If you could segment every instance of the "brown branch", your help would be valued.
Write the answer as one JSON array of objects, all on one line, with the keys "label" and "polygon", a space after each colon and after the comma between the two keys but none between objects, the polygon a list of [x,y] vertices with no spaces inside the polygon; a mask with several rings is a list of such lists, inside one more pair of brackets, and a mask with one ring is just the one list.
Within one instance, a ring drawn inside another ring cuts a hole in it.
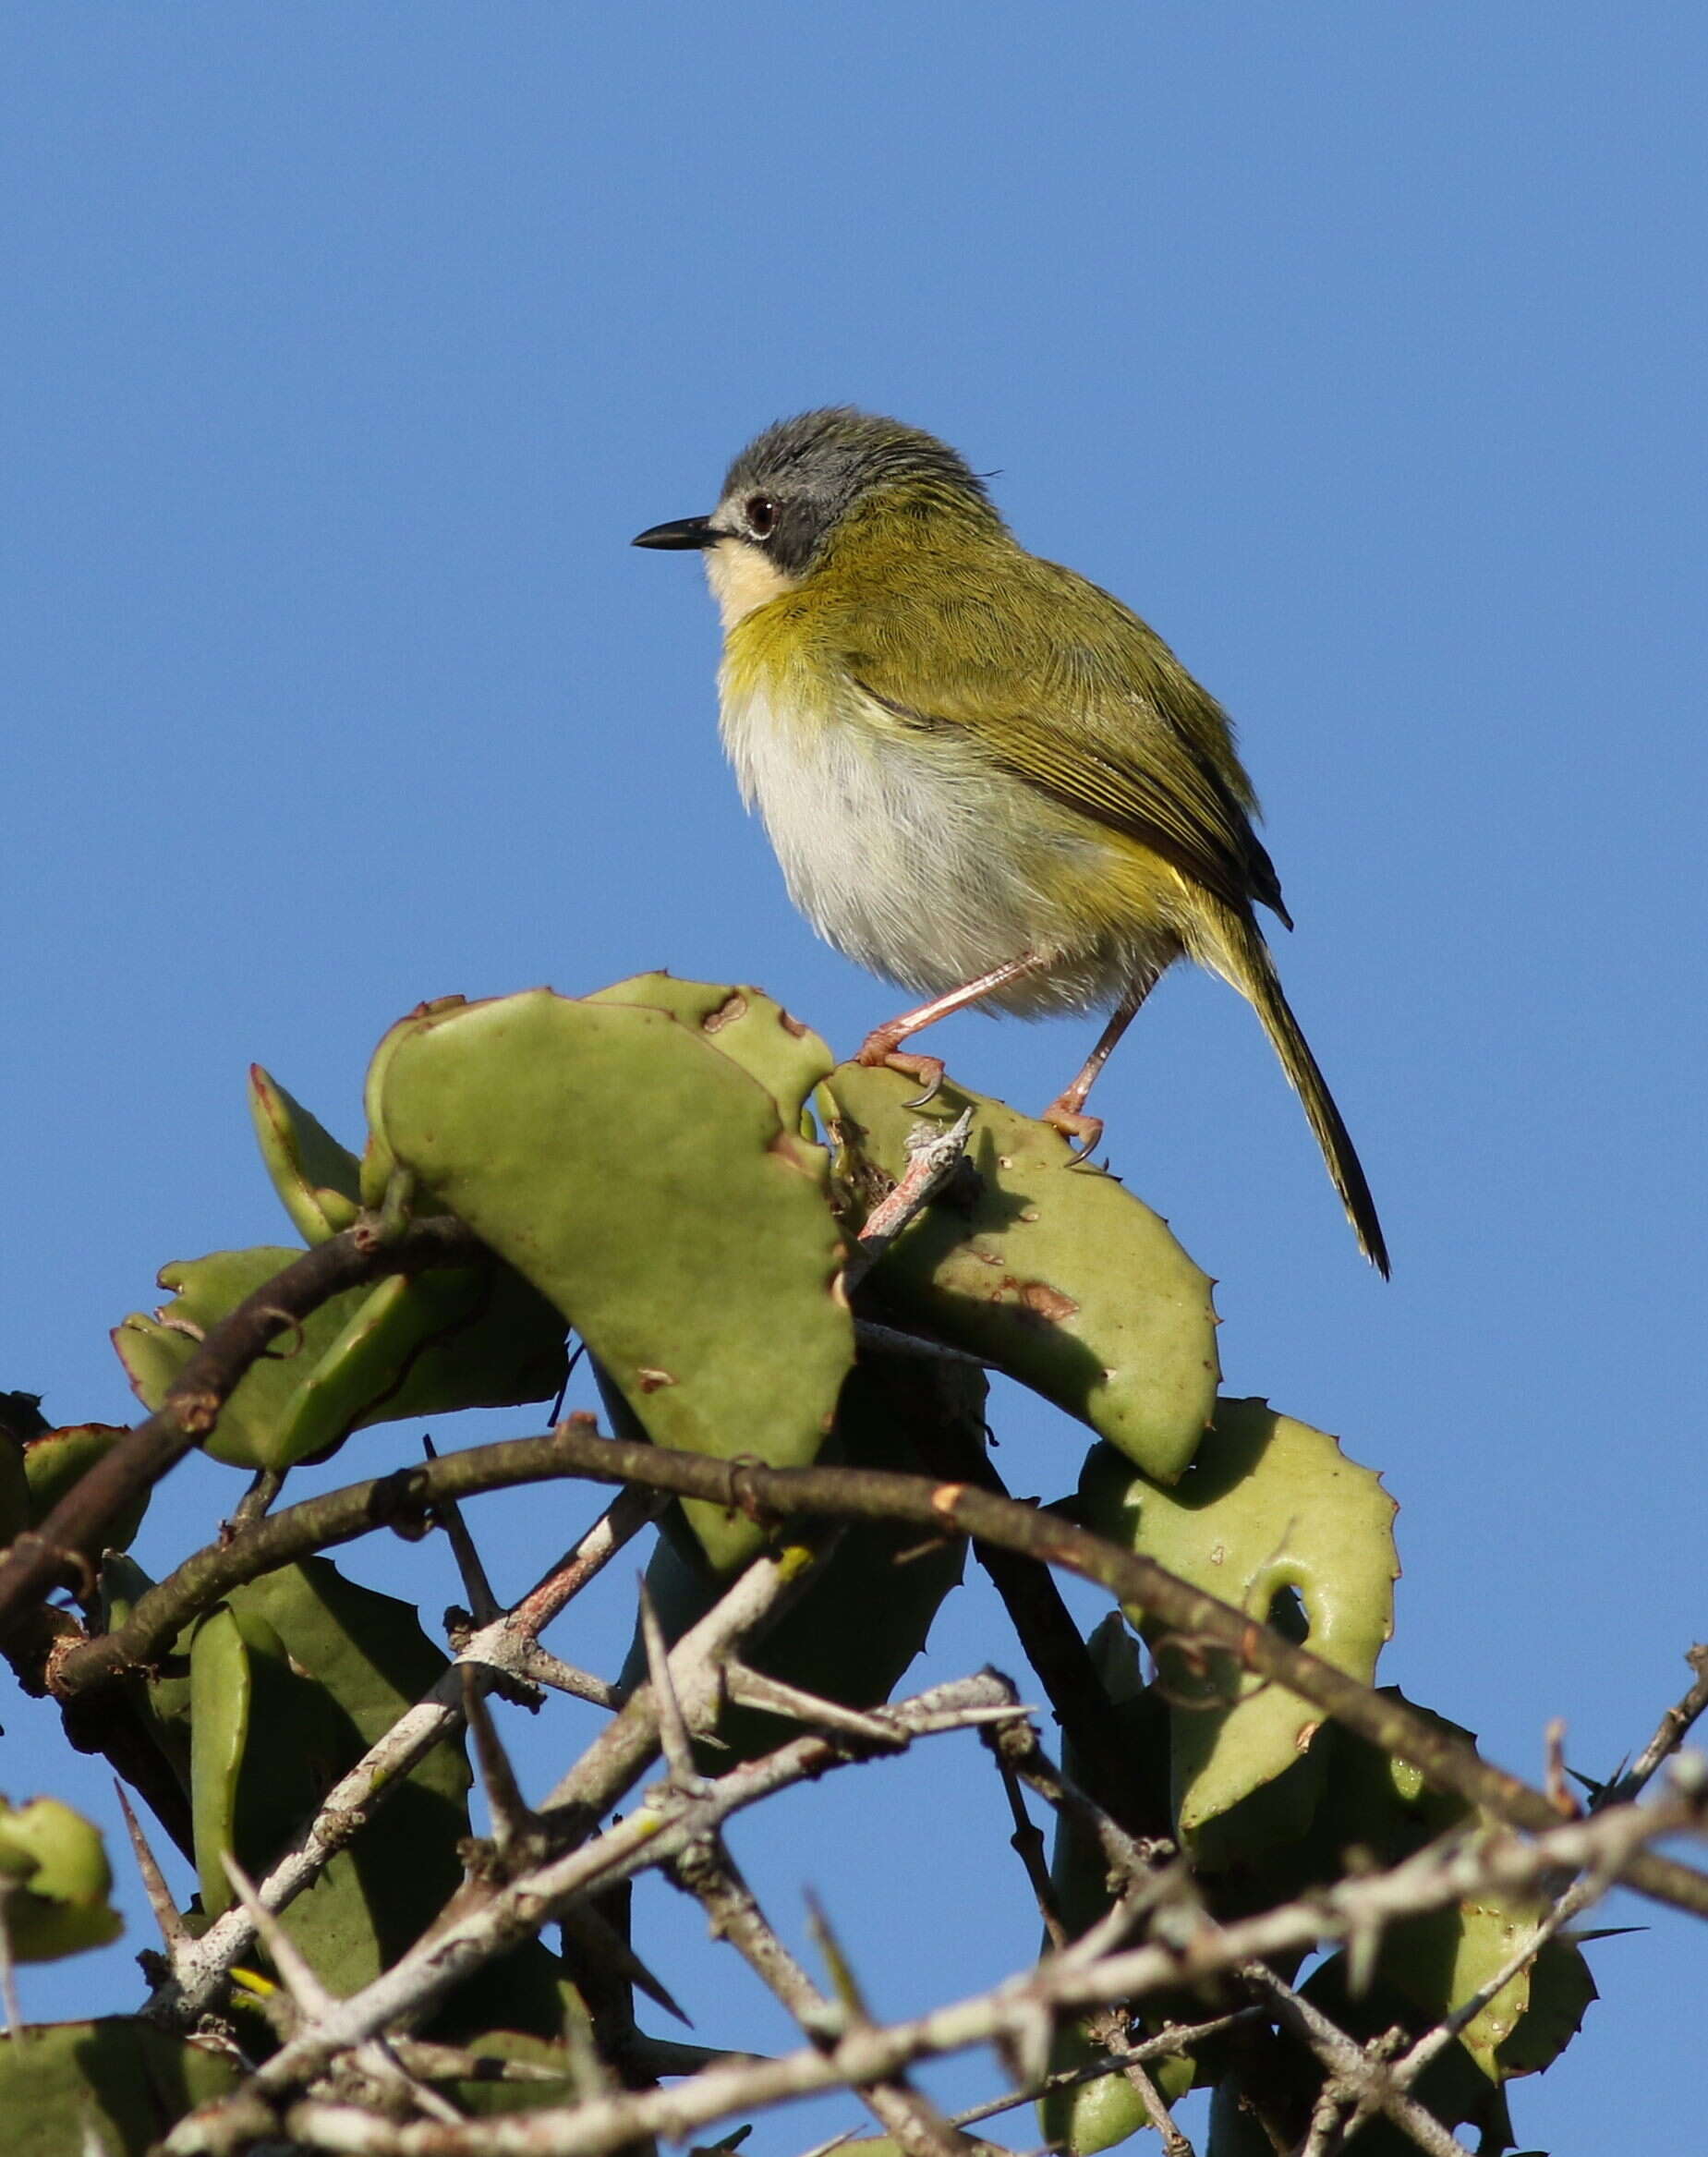
[{"label": "brown branch", "polygon": [[[177,2157],[204,2157],[292,2135],[313,2149],[371,2153],[371,2157],[608,2157],[646,2135],[686,2141],[718,2120],[822,2091],[894,2076],[914,2062],[1024,2034],[1043,2012],[1084,2010],[1116,1998],[1192,1984],[1246,1963],[1457,1904],[1469,1896],[1528,1890],[1555,1868],[1598,1864],[1623,1873],[1643,1840],[1701,1826],[1700,1804],[1681,1794],[1651,1806],[1615,1808],[1590,1821],[1557,1825],[1529,1846],[1506,1836],[1471,1836],[1427,1848],[1384,1873],[1353,1878],[1260,1916],[1205,1930],[1182,1949],[1154,1943],[1084,1965],[1071,1950],[1014,1976],[986,1993],[941,2006],[910,2022],[850,2030],[827,2051],[813,2045],[773,2061],[728,2059],[671,2090],[622,2091],[590,2099],[575,2107],[447,2128],[430,2122],[388,2123],[357,2108],[313,2101],[286,2104],[282,2122],[265,2095],[285,2095],[297,2062],[310,2074],[322,2064],[324,2041],[307,2054],[293,2044],[260,2069],[245,2093],[204,2106],[174,2127],[162,2146]],[[770,1759],[723,1779],[777,1787],[779,1770],[791,1759],[797,1778],[813,1740],[797,1740]],[[675,1848],[735,1807],[721,1783],[683,1811],[698,1814]],[[347,2000],[339,2010],[352,2043],[369,2034],[367,2017]]]},{"label": "brown branch", "polygon": [[[729,1943],[780,2001],[810,2042],[832,2045],[850,2024],[845,2009],[821,1993],[771,1926],[720,1836],[715,1833],[691,1842],[668,1871],[673,1882],[701,1903],[714,1935]],[[908,2157],[962,2157],[971,2145],[945,2121],[935,2105],[899,2077],[861,2088],[859,2093]]]},{"label": "brown branch", "polygon": [[462,1223],[447,1216],[412,1222],[387,1239],[372,1221],[360,1222],[299,1257],[255,1291],[207,1335],[168,1390],[160,1409],[135,1427],[78,1481],[38,1530],[18,1538],[0,1555],[0,1637],[51,1591],[87,1575],[108,1523],[214,1428],[222,1408],[242,1377],[279,1334],[291,1331],[332,1296],[387,1274],[415,1272],[478,1257],[485,1248]]},{"label": "brown branch", "polygon": [[[567,1424],[551,1436],[558,1472],[611,1483],[633,1482],[713,1502],[753,1518],[901,1520],[939,1533],[958,1532],[1072,1571],[1187,1634],[1230,1653],[1246,1668],[1285,1686],[1379,1748],[1411,1763],[1431,1782],[1516,1825],[1536,1833],[1559,1824],[1559,1812],[1544,1793],[1491,1763],[1407,1704],[1351,1678],[1249,1615],[1190,1585],[1154,1562],[1053,1515],[968,1486],[890,1472],[842,1467],[774,1469],[746,1461],[724,1461],[597,1436],[585,1426]],[[1626,1884],[1699,1916],[1708,1916],[1708,1875],[1645,1850],[1633,1856],[1623,1876]]]},{"label": "brown branch", "polygon": [[[1362,1684],[1248,1615],[1170,1574],[1157,1564],[1056,1516],[976,1488],[886,1471],[843,1467],[775,1469],[746,1460],[728,1461],[600,1436],[588,1418],[573,1418],[545,1436],[476,1448],[292,1508],[243,1533],[227,1552],[205,1552],[190,1564],[209,1569],[201,1578],[233,1584],[327,1543],[346,1540],[409,1506],[560,1475],[640,1485],[709,1501],[753,1519],[879,1520],[908,1521],[937,1534],[958,1533],[1076,1573],[1179,1631],[1232,1654],[1243,1667],[1285,1686],[1378,1748],[1411,1762],[1432,1783],[1517,1826],[1537,1832],[1557,1824],[1560,1812],[1544,1794],[1497,1766],[1401,1701]],[[1646,1850],[1633,1858],[1625,1882],[1640,1891],[1700,1916],[1708,1916],[1708,1875]],[[61,1681],[100,1661],[104,1674],[113,1669],[111,1642],[103,1641],[68,1654]]]},{"label": "brown branch", "polygon": [[[74,1697],[138,1667],[151,1666],[164,1655],[188,1622],[233,1589],[314,1552],[333,1548],[382,1528],[414,1522],[460,1498],[585,1472],[577,1460],[563,1460],[563,1433],[591,1428],[591,1417],[575,1420],[545,1436],[474,1447],[326,1493],[270,1515],[224,1542],[205,1545],[139,1598],[125,1626],[62,1653],[52,1672],[52,1690],[60,1699]],[[555,1611],[518,1606],[510,1622],[535,1630]]]},{"label": "brown branch", "polygon": [[1695,1675],[1693,1684],[1682,1698],[1665,1712],[1653,1737],[1631,1766],[1597,1797],[1596,1804],[1628,1801],[1638,1795],[1669,1756],[1678,1751],[1694,1722],[1708,1709],[1708,1644],[1696,1643],[1687,1652],[1686,1660]]},{"label": "brown branch", "polygon": [[[258,1891],[262,1905],[273,1913],[284,1909],[358,1833],[419,1761],[457,1729],[462,1718],[464,1672],[473,1668],[490,1683],[503,1672],[527,1670],[538,1628],[545,1624],[637,1533],[663,1502],[654,1495],[624,1489],[603,1514],[509,1613],[471,1635],[427,1694],[398,1719],[326,1795],[315,1815],[275,1860]],[[145,2012],[169,2027],[190,2027],[213,2005],[227,1972],[254,1935],[242,1904],[236,1902],[176,1958],[171,1981],[153,1994]]]}]

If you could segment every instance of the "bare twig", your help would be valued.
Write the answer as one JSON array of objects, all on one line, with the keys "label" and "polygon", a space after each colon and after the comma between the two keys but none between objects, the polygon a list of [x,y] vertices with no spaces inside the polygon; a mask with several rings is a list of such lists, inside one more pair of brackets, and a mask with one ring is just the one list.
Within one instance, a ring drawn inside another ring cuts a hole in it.
[{"label": "bare twig", "polygon": [[501,1854],[527,1840],[536,1827],[535,1817],[524,1798],[488,1706],[481,1679],[476,1669],[467,1664],[458,1664],[463,1688],[462,1713],[474,1739],[476,1757],[491,1822],[494,1844]]},{"label": "bare twig", "polygon": [[1629,1802],[1643,1789],[1665,1761],[1678,1750],[1686,1734],[1708,1707],[1708,1644],[1697,1643],[1688,1651],[1685,1659],[1694,1674],[1694,1681],[1683,1697],[1665,1712],[1653,1737],[1628,1770],[1613,1780],[1597,1803]]},{"label": "bare twig", "polygon": [[904,1228],[922,1213],[957,1169],[963,1156],[973,1125],[973,1110],[969,1108],[949,1127],[921,1123],[907,1139],[908,1165],[901,1181],[868,1214],[843,1275],[844,1291],[849,1292],[892,1245]]},{"label": "bare twig", "polygon": [[[1624,1872],[1652,1839],[1702,1828],[1703,1793],[1678,1788],[1650,1806],[1616,1808],[1527,1839],[1497,1832],[1460,1833],[1384,1872],[1347,1880],[1272,1911],[1223,1926],[1201,1925],[1181,1945],[1154,1942],[1086,1962],[1074,1950],[1049,1957],[989,1992],[898,2025],[848,2030],[828,2051],[815,2046],[771,2062],[730,2062],[706,2070],[674,2090],[614,2093],[522,2123],[487,2122],[480,2142],[444,2141],[426,2124],[379,2132],[368,2115],[310,2102],[287,2105],[285,2128],[312,2146],[415,2157],[464,2150],[495,2157],[524,2151],[553,2157],[600,2157],[644,2135],[684,2139],[721,2118],[827,2089],[891,2079],[917,2058],[1029,2038],[1040,2017],[1181,1987],[1368,1926],[1379,1927],[1482,1894],[1522,1892],[1561,1867]],[[537,1924],[562,1897],[675,1854],[740,1807],[830,1765],[838,1756],[826,1739],[802,1739],[727,1775],[697,1799],[664,1791],[586,1848],[541,1868],[517,1885]],[[276,2117],[270,2106],[342,2051],[445,1989],[426,1983],[413,1954],[263,2066],[241,2094],[183,2120],[164,2145],[179,2157],[234,2149]],[[452,1983],[512,1941],[503,1895],[435,1941]],[[985,1704],[979,1678],[885,1710],[904,1728],[939,1727],[954,1708]]]},{"label": "bare twig", "polygon": [[[668,1657],[676,1703],[686,1725],[704,1730],[713,1727],[723,1696],[723,1666],[747,1638],[758,1634],[803,1587],[819,1555],[807,1544],[791,1544],[757,1557],[697,1624],[680,1639]],[[660,1715],[650,1683],[637,1687],[614,1718],[550,1794],[540,1811],[556,1815],[561,1835],[567,1840],[586,1832],[623,1796],[656,1757],[660,1748]]]},{"label": "bare twig", "polygon": [[517,1675],[531,1684],[561,1691],[604,1708],[614,1710],[621,1705],[622,1696],[617,1687],[571,1665],[536,1644],[529,1644],[517,1658]]},{"label": "bare twig", "polygon": [[644,1574],[638,1578],[639,1620],[648,1670],[653,1710],[656,1717],[659,1743],[673,1783],[684,1789],[698,1788],[702,1780],[695,1768],[691,1738],[675,1689],[670,1664],[668,1646]]},{"label": "bare twig", "polygon": [[200,1342],[156,1412],[131,1430],[79,1478],[41,1525],[0,1552],[0,1635],[61,1581],[87,1567],[110,1522],[213,1429],[224,1404],[242,1376],[279,1334],[298,1328],[302,1318],[337,1293],[386,1274],[420,1272],[437,1265],[466,1264],[484,1255],[483,1246],[460,1221],[442,1217],[412,1222],[388,1236],[367,1218],[306,1253],[243,1302]]},{"label": "bare twig", "polygon": [[[625,1490],[511,1613],[475,1633],[425,1697],[408,1711],[328,1793],[317,1813],[273,1866],[256,1891],[260,1905],[274,1912],[284,1909],[355,1836],[418,1762],[462,1726],[464,1669],[496,1673],[526,1670],[536,1628],[549,1620],[630,1541],[662,1502],[661,1497]],[[237,1904],[178,1955],[172,1981],[155,1993],[146,2010],[152,2018],[188,2030],[212,2006],[225,1976],[255,1933],[247,1912]]]},{"label": "bare twig", "polygon": [[1044,1836],[1026,1810],[1018,1775],[1004,1754],[999,1737],[987,1736],[987,1742],[995,1758],[1014,1824],[1010,1841],[1024,1869],[1050,1945],[1059,1950],[1068,1945],[1068,1936],[1049,1874]]},{"label": "bare twig", "polygon": [[1094,2018],[1091,2027],[1116,2062],[1117,2069],[1139,2097],[1151,2126],[1157,2131],[1167,2157],[1195,2157],[1191,2142],[1173,2118],[1145,2062],[1136,2056],[1135,2043],[1127,2035],[1123,2012],[1110,2009],[1107,2017]]},{"label": "bare twig", "polygon": [[[1108,2055],[1085,2065],[1052,2074],[1036,2082],[949,2115],[951,2124],[963,2127],[1039,2101],[1049,2094],[1103,2078],[1121,2064]],[[1173,2025],[1145,2038],[1130,2040],[1129,2060],[1136,2059],[1145,2065],[1193,2050],[1205,2042],[1257,2021],[1264,2012],[1256,2007],[1248,2007],[1193,2025]]]},{"label": "bare twig", "polygon": [[1471,2157],[1464,2146],[1439,2121],[1395,2085],[1387,2064],[1356,2043],[1326,2015],[1261,1962],[1252,1960],[1239,1965],[1237,1973],[1249,1988],[1267,2000],[1278,2021],[1303,2041],[1326,2069],[1331,2084],[1345,2091],[1350,2102],[1384,2114],[1431,2157]]},{"label": "bare twig", "polygon": [[[454,1499],[444,1499],[433,1508],[433,1514],[450,1543],[475,1623],[484,1626],[499,1616],[503,1607],[493,1591],[485,1566]],[[430,1461],[440,1458],[430,1435],[423,1434],[421,1442],[425,1456]]]},{"label": "bare twig", "polygon": [[849,1707],[772,1678],[733,1657],[725,1666],[725,1689],[728,1697],[736,1703],[793,1720],[807,1727],[828,1731],[840,1731],[879,1747],[894,1742],[893,1733],[874,1715]]},{"label": "bare twig", "polygon": [[1159,1869],[1176,1855],[1172,1842],[1132,1836],[1110,1814],[1101,1803],[1080,1789],[1071,1777],[1050,1762],[1030,1723],[1013,1721],[987,1736],[986,1741],[1022,1781],[1096,1842],[1108,1872],[1136,1886],[1156,1876]]},{"label": "bare twig", "polygon": [[190,1935],[122,1783],[115,1777],[115,1788],[149,1904],[161,1933],[169,1961],[188,1943]]},{"label": "bare twig", "polygon": [[[672,1870],[675,1882],[702,1904],[715,1935],[728,1940],[793,2018],[810,2042],[833,2044],[848,2026],[847,2009],[823,1995],[772,1928],[719,1836],[710,1836],[689,1845]],[[859,2091],[881,2125],[909,2151],[929,2151],[937,2157],[959,2157],[966,2145],[929,2102],[899,2078],[871,2085]]]}]

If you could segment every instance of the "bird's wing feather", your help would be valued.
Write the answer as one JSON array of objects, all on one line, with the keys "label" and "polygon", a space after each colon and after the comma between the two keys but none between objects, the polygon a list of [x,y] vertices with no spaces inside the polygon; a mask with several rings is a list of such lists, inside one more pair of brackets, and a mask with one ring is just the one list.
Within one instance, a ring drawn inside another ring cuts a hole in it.
[{"label": "bird's wing feather", "polygon": [[[914,586],[864,599],[842,660],[864,691],[905,726],[962,731],[991,762],[1066,806],[1146,846],[1228,903],[1242,907],[1258,900],[1288,920],[1275,870],[1247,816],[1256,806],[1235,753],[1228,718],[1155,634],[1118,600],[1073,574],[1018,552],[998,579],[987,560],[966,579],[939,576],[927,595]],[[1004,581],[1020,586],[1004,605]]]}]

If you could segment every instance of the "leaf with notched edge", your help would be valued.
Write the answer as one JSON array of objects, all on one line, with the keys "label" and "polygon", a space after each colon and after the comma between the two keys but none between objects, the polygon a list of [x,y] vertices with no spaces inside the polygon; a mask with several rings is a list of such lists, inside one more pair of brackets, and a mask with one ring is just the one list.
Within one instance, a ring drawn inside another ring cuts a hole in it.
[{"label": "leaf with notched edge", "polygon": [[908,1106],[916,1086],[896,1072],[843,1063],[819,1091],[820,1109],[838,1150],[837,1175],[868,1203],[902,1178],[907,1165],[907,1137],[922,1122],[950,1124],[968,1107],[975,1114],[963,1178],[909,1225],[868,1276],[869,1289],[897,1317],[987,1361],[1085,1423],[1152,1477],[1172,1482],[1197,1450],[1214,1406],[1218,1372],[1211,1283],[1160,1219],[1113,1178],[1076,1160],[1064,1137],[1048,1126],[948,1081],[922,1109]]}]

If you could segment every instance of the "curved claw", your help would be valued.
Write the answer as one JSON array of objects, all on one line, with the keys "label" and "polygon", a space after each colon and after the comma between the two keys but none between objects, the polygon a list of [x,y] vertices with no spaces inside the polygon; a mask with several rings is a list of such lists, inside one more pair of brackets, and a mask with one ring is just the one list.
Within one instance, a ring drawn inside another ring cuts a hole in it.
[{"label": "curved claw", "polygon": [[1048,1106],[1039,1119],[1068,1139],[1076,1162],[1086,1162],[1101,1139],[1105,1126],[1102,1119],[1085,1114],[1066,1105],[1060,1099]]},{"label": "curved claw", "polygon": [[940,1059],[922,1058],[907,1060],[912,1062],[933,1066],[929,1072],[917,1074],[926,1077],[925,1090],[918,1096],[904,1104],[911,1109],[919,1109],[928,1105],[940,1092],[944,1080],[944,1066]]},{"label": "curved claw", "polygon": [[891,1048],[879,1059],[884,1066],[922,1083],[925,1089],[918,1097],[904,1104],[911,1109],[919,1109],[928,1104],[939,1092],[944,1081],[945,1068],[942,1060],[933,1056],[907,1052]]}]

